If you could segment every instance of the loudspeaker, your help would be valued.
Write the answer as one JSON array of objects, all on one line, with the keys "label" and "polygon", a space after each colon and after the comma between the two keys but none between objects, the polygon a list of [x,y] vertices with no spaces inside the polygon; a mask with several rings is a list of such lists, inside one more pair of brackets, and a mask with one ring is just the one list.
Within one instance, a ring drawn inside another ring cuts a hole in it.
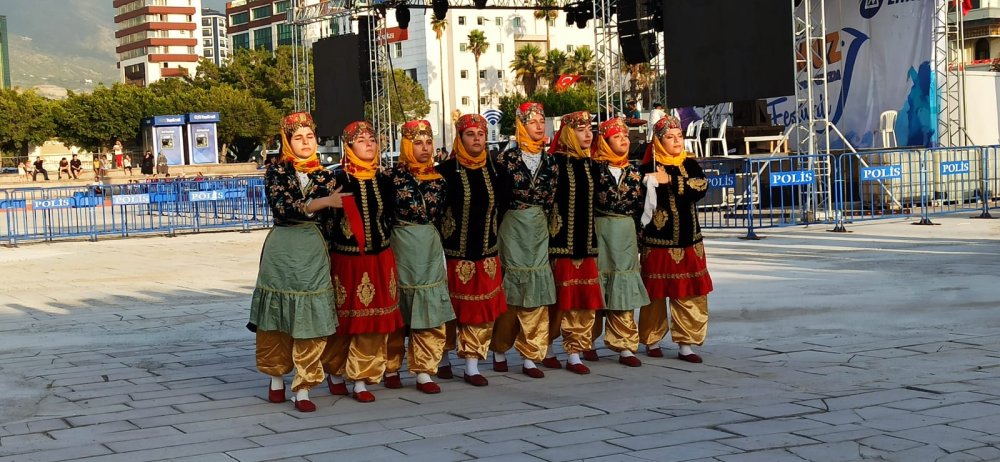
[{"label": "loudspeaker", "polygon": [[[317,135],[323,137],[340,135],[344,127],[351,122],[363,118],[365,101],[362,96],[371,92],[364,91],[359,72],[344,72],[345,69],[358,68],[360,64],[359,53],[359,36],[351,34],[334,36],[319,40],[313,46],[313,59],[316,101],[316,107],[314,114],[317,125]],[[363,63],[368,61],[366,54]]]},{"label": "loudspeaker", "polygon": [[652,12],[648,6],[647,0],[621,0],[617,5],[617,27],[622,57],[627,64],[638,64],[648,62],[659,53],[655,34],[653,31],[654,25]]},{"label": "loudspeaker", "polygon": [[635,64],[646,63],[652,60],[658,53],[658,49],[655,32],[646,32],[635,35],[619,35],[619,39],[623,60],[629,64]]}]

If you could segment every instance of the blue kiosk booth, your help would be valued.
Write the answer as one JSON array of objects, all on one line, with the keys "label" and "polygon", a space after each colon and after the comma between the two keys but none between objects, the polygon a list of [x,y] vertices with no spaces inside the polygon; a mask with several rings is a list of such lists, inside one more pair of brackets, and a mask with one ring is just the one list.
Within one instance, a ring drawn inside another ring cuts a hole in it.
[{"label": "blue kiosk booth", "polygon": [[197,165],[219,163],[219,159],[217,135],[217,125],[220,120],[219,113],[191,113],[186,115],[187,125],[188,152],[190,164]]},{"label": "blue kiosk booth", "polygon": [[141,121],[143,136],[143,146],[152,152],[156,160],[162,154],[170,166],[218,164],[217,125],[220,119],[218,113],[192,113],[185,115],[164,115],[148,117]]}]

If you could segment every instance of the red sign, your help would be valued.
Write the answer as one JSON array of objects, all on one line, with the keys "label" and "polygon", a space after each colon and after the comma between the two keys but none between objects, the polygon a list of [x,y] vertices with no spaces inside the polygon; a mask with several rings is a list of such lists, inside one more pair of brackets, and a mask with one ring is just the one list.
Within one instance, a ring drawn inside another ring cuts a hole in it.
[{"label": "red sign", "polygon": [[394,43],[404,41],[408,39],[408,30],[397,27],[393,27],[379,31],[379,40],[385,43]]}]

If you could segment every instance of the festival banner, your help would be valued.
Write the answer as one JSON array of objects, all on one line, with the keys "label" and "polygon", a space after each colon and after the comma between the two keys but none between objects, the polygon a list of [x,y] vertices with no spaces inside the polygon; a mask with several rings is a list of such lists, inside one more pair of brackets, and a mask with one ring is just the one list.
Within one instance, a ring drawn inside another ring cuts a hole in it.
[{"label": "festival banner", "polygon": [[[824,42],[811,45],[825,51],[829,101],[815,101],[816,111],[825,111],[828,118],[855,148],[881,147],[880,137],[874,134],[879,128],[879,116],[883,111],[892,110],[898,111],[895,131],[899,146],[931,146],[936,143],[936,107],[932,76],[932,28],[936,1],[922,0],[842,0],[826,2],[827,35]],[[794,96],[768,99],[768,109],[773,124],[788,126],[809,118],[806,108],[795,108]],[[822,71],[822,63],[818,58],[810,61],[812,77]],[[843,143],[834,134],[831,138],[832,148],[843,148]],[[809,82],[801,81],[796,83],[803,92]],[[797,50],[804,51],[806,44],[796,43]],[[818,127],[819,134],[825,132],[825,127]]]}]

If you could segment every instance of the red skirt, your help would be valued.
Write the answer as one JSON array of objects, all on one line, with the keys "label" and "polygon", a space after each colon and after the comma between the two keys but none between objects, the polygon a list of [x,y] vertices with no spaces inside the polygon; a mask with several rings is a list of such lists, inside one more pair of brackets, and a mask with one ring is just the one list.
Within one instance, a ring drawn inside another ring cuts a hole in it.
[{"label": "red skirt", "polygon": [[650,299],[675,298],[685,298],[706,295],[713,290],[713,284],[708,271],[703,244],[698,243],[691,246],[679,248],[646,247],[642,253],[641,274]]},{"label": "red skirt", "polygon": [[492,323],[507,309],[506,298],[502,285],[503,278],[498,257],[494,256],[475,261],[447,258],[448,283],[452,304],[459,324],[475,324]]},{"label": "red skirt", "polygon": [[376,254],[357,255],[331,254],[331,273],[335,294],[335,301],[339,324],[336,335],[350,335],[394,332],[404,325],[398,303],[398,284],[394,254],[391,249],[386,249]]},{"label": "red skirt", "polygon": [[591,257],[579,259],[559,257],[552,259],[552,267],[556,288],[556,309],[560,311],[579,310],[595,310],[605,308],[604,299],[600,283],[596,257]]}]

